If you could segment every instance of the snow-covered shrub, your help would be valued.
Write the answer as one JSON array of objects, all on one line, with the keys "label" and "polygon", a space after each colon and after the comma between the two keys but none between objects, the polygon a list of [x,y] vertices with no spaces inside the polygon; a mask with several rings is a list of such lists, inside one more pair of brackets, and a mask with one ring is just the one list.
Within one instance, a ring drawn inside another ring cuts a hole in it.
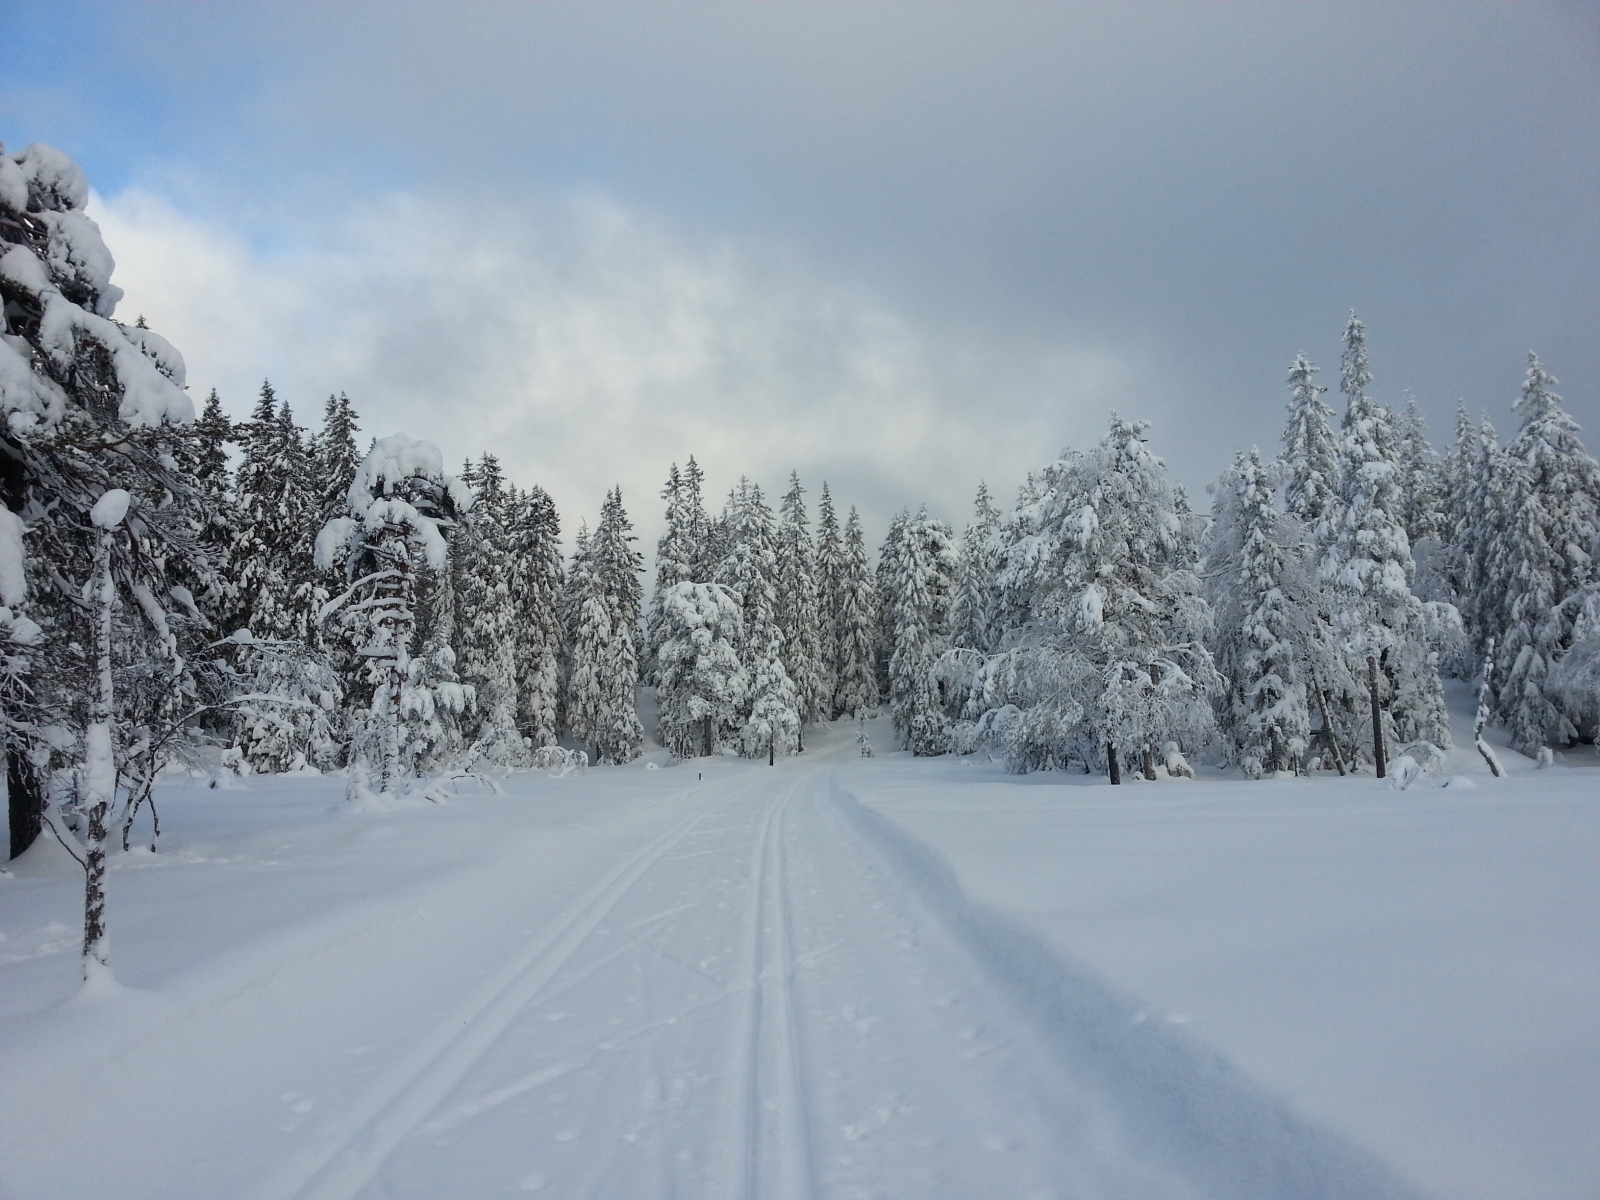
[{"label": "snow-covered shrub", "polygon": [[557,745],[549,745],[535,748],[531,756],[532,765],[534,769],[550,772],[559,777],[565,777],[574,773],[581,773],[588,768],[588,754],[581,750],[569,750]]},{"label": "snow-covered shrub", "polygon": [[226,761],[240,774],[266,774],[329,769],[336,766],[341,749],[342,688],[336,674],[326,661],[300,641],[257,638],[244,628],[221,644],[233,654],[233,669],[241,690],[230,701],[235,733]]}]

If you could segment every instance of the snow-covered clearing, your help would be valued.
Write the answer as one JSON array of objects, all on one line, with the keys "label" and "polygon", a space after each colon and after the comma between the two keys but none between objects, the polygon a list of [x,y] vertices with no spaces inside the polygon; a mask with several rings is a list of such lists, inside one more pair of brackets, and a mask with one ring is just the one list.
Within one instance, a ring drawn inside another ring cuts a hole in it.
[{"label": "snow-covered clearing", "polygon": [[115,856],[110,885],[112,959],[122,988],[74,997],[81,879],[56,846],[35,850],[0,885],[0,1192],[10,1199],[468,1197],[538,1193],[567,1197],[1376,1197],[1591,1197],[1600,1183],[1600,771],[1583,764],[1496,780],[1458,751],[1452,765],[1477,786],[1389,788],[1375,780],[1127,784],[1056,775],[1009,778],[988,762],[854,756],[853,729],[836,728],[778,767],[736,760],[512,776],[504,793],[391,813],[339,814],[342,780],[260,778],[239,791],[166,787],[162,850]]}]

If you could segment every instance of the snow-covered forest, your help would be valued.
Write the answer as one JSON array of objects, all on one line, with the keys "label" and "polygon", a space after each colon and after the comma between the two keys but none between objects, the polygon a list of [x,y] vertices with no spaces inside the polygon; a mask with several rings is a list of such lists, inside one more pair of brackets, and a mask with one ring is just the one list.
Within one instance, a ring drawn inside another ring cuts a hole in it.
[{"label": "snow-covered forest", "polygon": [[1304,355],[1290,364],[1282,444],[1241,451],[1197,505],[1146,446],[1146,424],[1113,414],[1103,440],[1029,471],[1006,506],[980,486],[970,524],[958,531],[909,501],[872,555],[859,515],[820,485],[813,520],[806,487],[792,474],[779,501],[742,477],[718,507],[694,458],[667,468],[652,587],[619,489],[562,544],[562,518],[538,483],[509,481],[492,453],[451,471],[431,444],[400,434],[367,439],[350,398],[330,394],[314,431],[264,382],[249,420],[229,421],[214,390],[195,408],[180,352],[142,321],[119,321],[111,256],[83,209],[88,184],[65,154],[40,144],[0,158],[0,279],[6,322],[0,362],[6,472],[0,535],[6,741],[13,857],[45,831],[79,841],[91,892],[85,956],[94,960],[105,844],[154,834],[153,786],[164,771],[343,773],[354,801],[427,789],[424,781],[532,765],[625,764],[641,752],[640,687],[654,688],[652,737],[681,758],[730,753],[768,760],[804,752],[808,729],[887,712],[901,747],[917,755],[994,754],[1013,771],[1074,770],[1153,779],[1210,765],[1250,777],[1431,771],[1451,746],[1441,681],[1480,680],[1484,722],[1505,727],[1516,750],[1537,758],[1595,734],[1600,711],[1600,469],[1533,353],[1504,446],[1489,418],[1462,412],[1445,454],[1431,446],[1414,398],[1397,411],[1375,398],[1364,325],[1353,312],[1344,331],[1336,407]]},{"label": "snow-covered forest", "polygon": [[[590,516],[561,512],[536,479],[512,480],[491,451],[453,467],[431,442],[373,426],[383,399],[328,395],[318,422],[264,381],[247,420],[230,419],[218,394],[192,395],[180,349],[120,309],[112,255],[84,211],[89,185],[69,156],[39,144],[0,154],[0,602],[0,723],[5,735],[10,857],[56,846],[82,868],[84,995],[115,989],[108,865],[118,854],[160,846],[163,786],[223,796],[263,776],[336,781],[343,814],[395,814],[499,789],[515,773],[570,779],[661,752],[699,778],[733,759],[765,763],[902,751],[901,789],[927,759],[1000,765],[1008,775],[1099,776],[1115,786],[1204,777],[1258,790],[1440,783],[1468,751],[1491,777],[1546,767],[1600,731],[1600,472],[1544,363],[1530,352],[1522,391],[1491,416],[1460,411],[1449,444],[1433,445],[1414,397],[1385,404],[1370,367],[1367,327],[1350,312],[1333,388],[1304,354],[1260,373],[1285,376],[1281,441],[1240,449],[1202,499],[1175,483],[1137,414],[1110,414],[1102,439],[978,488],[969,522],[954,528],[911,495],[880,538],[825,480],[737,480],[722,497],[696,458],[663,465],[660,499],[608,491]],[[1331,1184],[1293,1195],[1409,1195],[1359,1160],[1294,1133],[1242,1193],[1302,1153]],[[762,924],[780,903],[782,857],[767,831],[782,816],[759,821],[749,990],[777,988],[762,962],[790,949]],[[356,1195],[324,1180],[350,1167],[358,1137],[387,1137],[377,1115],[343,1149],[283,1170],[263,1195]],[[688,822],[594,886],[594,924],[692,827]],[[749,1018],[750,1071],[799,1072],[797,1052],[760,1013]],[[883,818],[851,806],[860,835],[919,879],[930,870]],[[751,1136],[801,1162],[806,1135],[751,1102]],[[752,1158],[727,1194],[811,1194]],[[875,878],[817,856],[804,860],[841,896]],[[1467,746],[1453,746],[1447,694],[1478,698]],[[628,510],[661,504],[666,529],[649,555]],[[995,960],[1027,951],[980,922],[967,931]],[[1117,1167],[1098,1177],[1142,1195],[1170,1194]],[[1265,1102],[1225,1093],[1231,1120]],[[837,835],[813,813],[810,846]],[[767,1012],[790,1013],[788,993],[771,993]],[[423,1073],[394,1094],[411,1105]]]}]

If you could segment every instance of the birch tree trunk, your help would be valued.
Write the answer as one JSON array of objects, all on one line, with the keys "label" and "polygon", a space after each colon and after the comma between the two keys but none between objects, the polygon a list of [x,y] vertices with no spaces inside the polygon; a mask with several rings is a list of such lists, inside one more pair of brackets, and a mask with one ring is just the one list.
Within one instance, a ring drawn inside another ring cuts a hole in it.
[{"label": "birch tree trunk", "polygon": [[116,594],[111,572],[112,529],[102,529],[98,532],[94,563],[95,645],[99,690],[90,706],[89,723],[85,733],[85,800],[88,818],[88,835],[85,850],[85,917],[83,943],[83,970],[85,981],[109,970],[109,940],[106,922],[105,868],[107,824],[117,785],[111,722],[114,703],[112,664],[112,618]]}]

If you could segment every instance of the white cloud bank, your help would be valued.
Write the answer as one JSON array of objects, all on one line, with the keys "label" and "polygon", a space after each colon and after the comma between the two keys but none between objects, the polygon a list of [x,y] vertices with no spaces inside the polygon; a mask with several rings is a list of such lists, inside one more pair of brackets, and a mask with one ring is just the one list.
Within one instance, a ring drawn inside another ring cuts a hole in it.
[{"label": "white cloud bank", "polygon": [[595,196],[526,205],[492,202],[445,203],[409,196],[383,198],[295,247],[252,246],[239,232],[184,212],[151,190],[132,190],[91,205],[118,263],[124,321],[141,313],[185,354],[197,399],[215,385],[234,416],[246,415],[264,375],[312,426],[329,391],[348,391],[370,436],[402,431],[438,442],[450,462],[491,450],[518,483],[540,482],[556,498],[568,531],[597,511],[604,490],[616,482],[648,546],[660,525],[657,496],[669,464],[694,454],[708,472],[711,504],[742,473],[779,495],[796,468],[814,502],[825,478],[841,505],[859,504],[875,538],[894,509],[923,502],[960,524],[980,477],[1003,495],[1064,443],[1083,445],[1098,437],[1111,406],[1157,417],[1150,405],[1125,401],[1153,394],[1120,353],[1032,344],[998,345],[921,327],[860,290],[818,277],[779,249],[683,236],[650,216]]}]

